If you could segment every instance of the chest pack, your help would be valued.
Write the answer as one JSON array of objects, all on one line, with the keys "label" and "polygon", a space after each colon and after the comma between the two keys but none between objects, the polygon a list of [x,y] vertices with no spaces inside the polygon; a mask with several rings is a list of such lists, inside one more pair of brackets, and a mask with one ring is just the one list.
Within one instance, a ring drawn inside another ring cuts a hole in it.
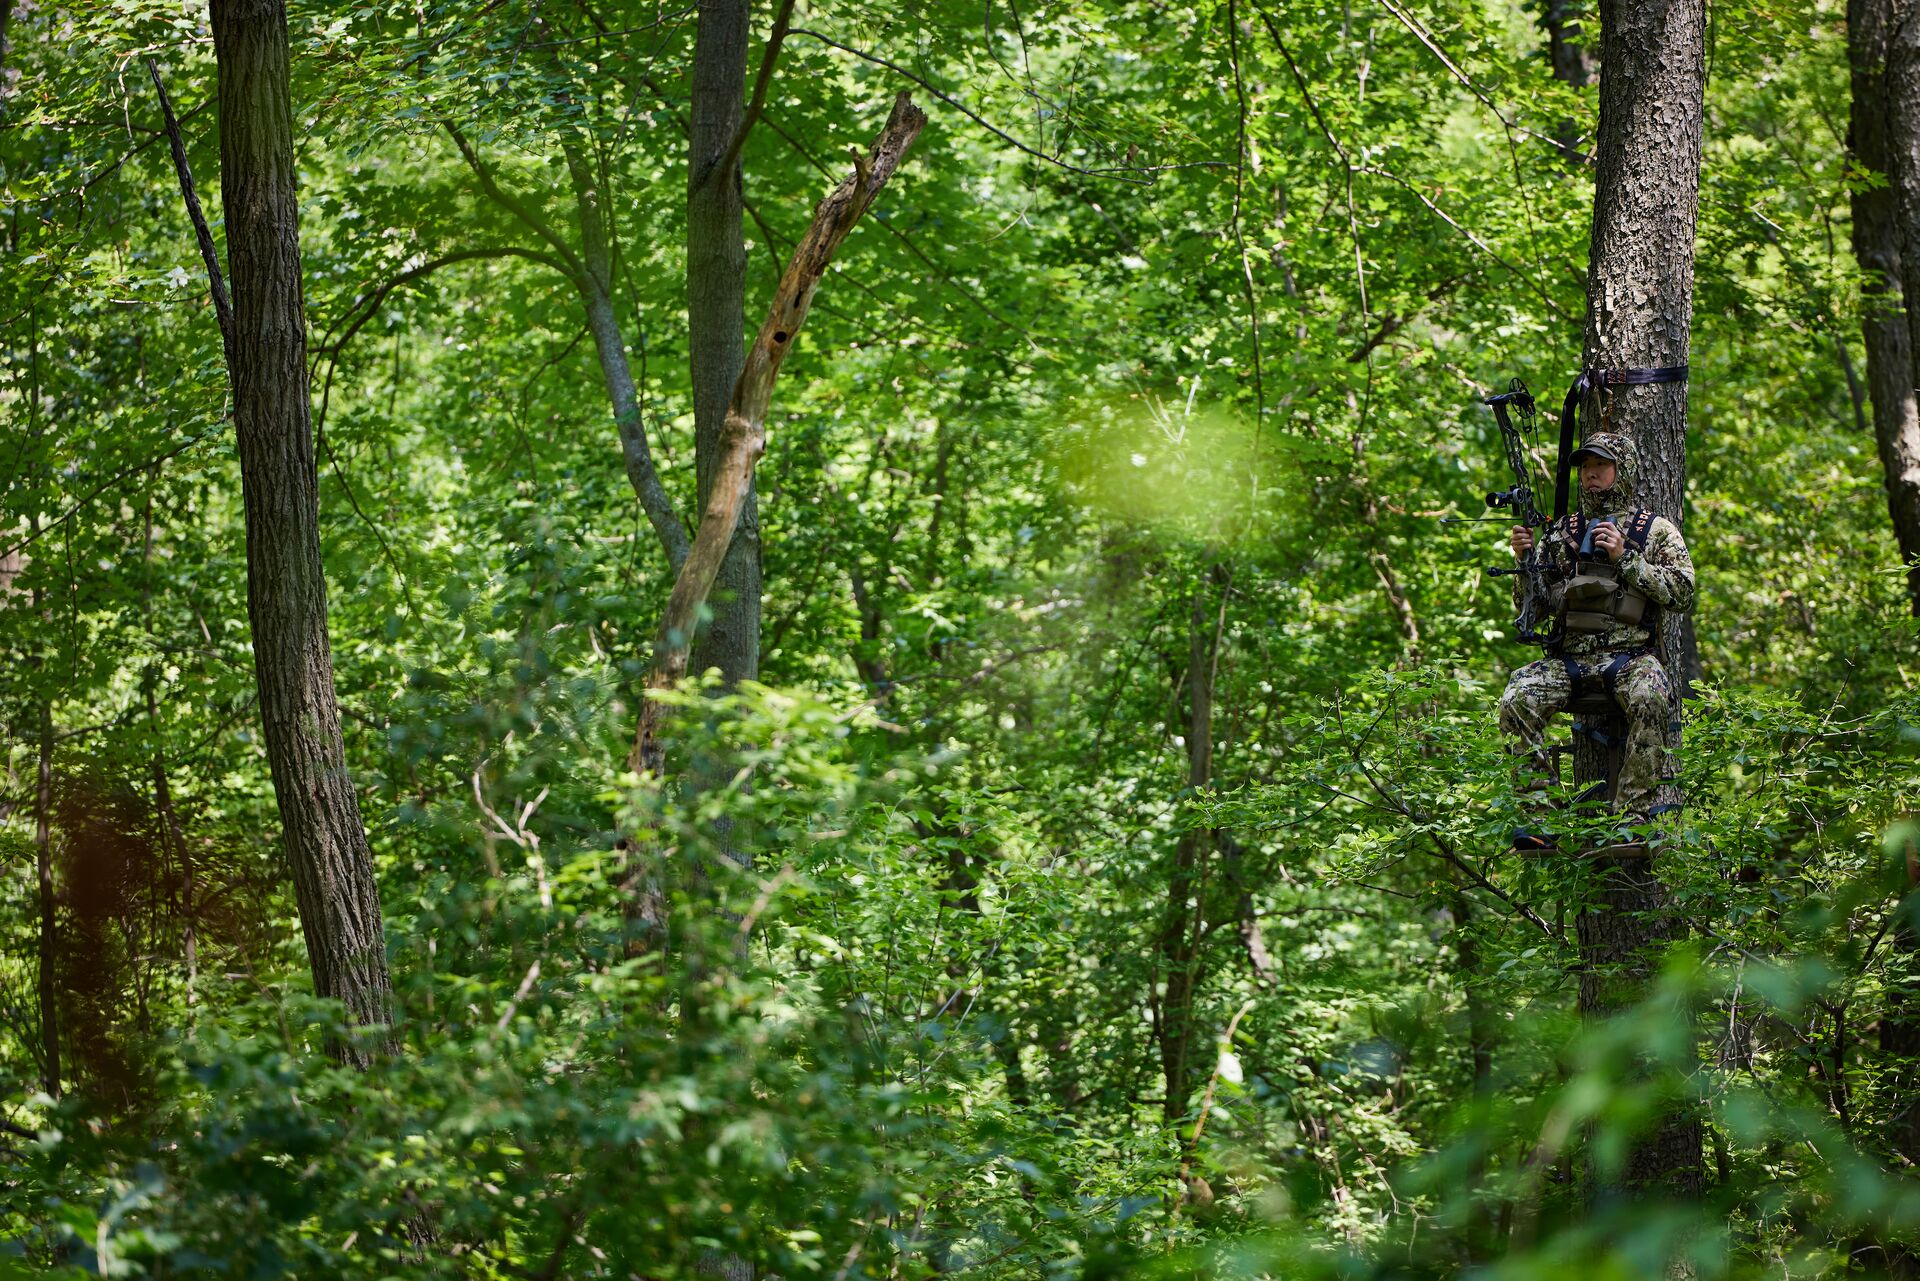
[{"label": "chest pack", "polygon": [[1621,520],[1576,518],[1570,529],[1576,549],[1572,570],[1549,594],[1562,633],[1571,635],[1604,632],[1620,627],[1652,627],[1653,602],[1645,594],[1628,586],[1619,576],[1618,567],[1593,545],[1594,532],[1601,524],[1616,523],[1623,529],[1625,551],[1644,552],[1655,516],[1649,511],[1634,508]]}]

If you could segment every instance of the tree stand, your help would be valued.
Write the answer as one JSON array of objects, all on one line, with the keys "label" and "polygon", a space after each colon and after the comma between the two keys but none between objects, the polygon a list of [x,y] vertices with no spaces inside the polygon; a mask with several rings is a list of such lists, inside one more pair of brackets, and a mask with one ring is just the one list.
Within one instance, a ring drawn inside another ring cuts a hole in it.
[{"label": "tree stand", "polygon": [[[1582,696],[1570,703],[1567,709],[1576,741],[1564,749],[1570,754],[1577,754],[1578,740],[1583,739],[1598,751],[1603,775],[1577,794],[1572,804],[1575,811],[1589,817],[1602,808],[1611,811],[1617,802],[1621,774],[1625,756],[1626,726],[1624,714],[1611,696],[1603,692]],[[1580,857],[1627,860],[1651,858],[1652,848],[1648,842],[1636,839],[1583,847],[1578,852]]]}]

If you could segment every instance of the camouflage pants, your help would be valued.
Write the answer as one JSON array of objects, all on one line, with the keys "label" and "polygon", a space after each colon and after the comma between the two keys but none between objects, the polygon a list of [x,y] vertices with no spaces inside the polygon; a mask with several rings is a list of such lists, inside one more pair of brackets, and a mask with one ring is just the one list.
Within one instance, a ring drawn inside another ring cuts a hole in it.
[{"label": "camouflage pants", "polygon": [[1515,670],[1499,702],[1498,718],[1523,789],[1552,778],[1552,761],[1543,738],[1548,720],[1567,706],[1573,689],[1567,664],[1577,668],[1583,692],[1607,689],[1606,672],[1613,667],[1612,694],[1626,725],[1624,755],[1614,801],[1615,811],[1644,823],[1662,783],[1676,776],[1669,729],[1678,718],[1678,704],[1673,687],[1659,659],[1649,653],[1623,659],[1621,654],[1604,652],[1568,659],[1546,658]]}]

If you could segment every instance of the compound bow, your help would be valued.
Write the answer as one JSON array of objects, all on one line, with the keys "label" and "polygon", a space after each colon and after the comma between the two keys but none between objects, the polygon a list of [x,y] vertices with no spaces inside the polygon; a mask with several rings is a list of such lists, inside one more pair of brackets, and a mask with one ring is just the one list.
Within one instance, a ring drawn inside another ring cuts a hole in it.
[{"label": "compound bow", "polygon": [[[1534,502],[1533,473],[1528,448],[1538,444],[1534,399],[1521,379],[1513,378],[1506,392],[1489,397],[1484,402],[1493,409],[1514,481],[1511,488],[1486,494],[1488,508],[1511,510],[1522,524],[1536,531],[1544,531],[1549,523]],[[1551,631],[1540,630],[1554,616],[1548,594],[1548,562],[1544,556],[1545,535],[1536,534],[1534,546],[1521,558],[1517,567],[1491,569],[1493,576],[1514,576],[1521,579],[1515,628],[1519,641],[1547,646],[1555,639]],[[1517,427],[1512,418],[1516,413],[1520,421]]]}]

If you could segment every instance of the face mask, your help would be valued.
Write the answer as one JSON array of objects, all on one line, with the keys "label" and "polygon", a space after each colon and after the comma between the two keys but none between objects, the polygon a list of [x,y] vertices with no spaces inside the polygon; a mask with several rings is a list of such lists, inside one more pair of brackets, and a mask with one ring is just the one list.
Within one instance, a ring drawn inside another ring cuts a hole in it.
[{"label": "face mask", "polygon": [[1627,507],[1626,499],[1616,478],[1615,485],[1603,490],[1589,490],[1583,487],[1579,492],[1580,510],[1583,515],[1592,517],[1616,513]]},{"label": "face mask", "polygon": [[[1631,441],[1621,434],[1606,433],[1589,438],[1589,443],[1605,448],[1616,459],[1616,472],[1614,482],[1609,488],[1591,492],[1582,487],[1578,488],[1578,509],[1583,516],[1617,515],[1630,509],[1632,502],[1637,458]],[[1577,487],[1577,472],[1574,478]]]}]

